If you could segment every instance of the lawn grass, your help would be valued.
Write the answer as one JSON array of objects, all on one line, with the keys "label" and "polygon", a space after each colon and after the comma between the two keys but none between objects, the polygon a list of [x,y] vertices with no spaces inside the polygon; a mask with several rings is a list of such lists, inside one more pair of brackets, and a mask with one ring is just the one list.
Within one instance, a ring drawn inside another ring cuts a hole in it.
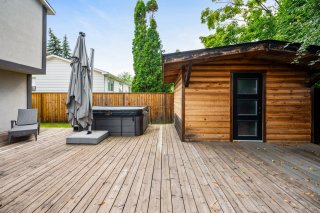
[{"label": "lawn grass", "polygon": [[71,128],[71,125],[68,123],[41,123],[40,126],[42,128]]}]

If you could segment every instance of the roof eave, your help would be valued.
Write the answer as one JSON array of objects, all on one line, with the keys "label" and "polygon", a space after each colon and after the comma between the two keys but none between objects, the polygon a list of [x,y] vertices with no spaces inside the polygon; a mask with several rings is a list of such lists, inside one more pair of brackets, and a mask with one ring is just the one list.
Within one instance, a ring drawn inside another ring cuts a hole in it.
[{"label": "roof eave", "polygon": [[289,41],[266,40],[262,40],[264,41],[260,41],[230,45],[218,47],[194,50],[174,53],[163,54],[163,63],[173,63],[185,61],[192,59],[205,57],[216,56],[220,55],[219,51],[223,51],[228,52],[226,55],[230,54],[235,53],[247,52],[253,50],[281,50],[291,52],[296,52],[300,48],[301,44],[288,42]]},{"label": "roof eave", "polygon": [[[301,44],[284,41],[268,40],[263,40],[265,41],[260,41],[248,43],[211,48],[188,51],[175,53],[165,54],[162,55],[162,68],[163,82],[168,83],[174,81],[173,77],[175,72],[179,72],[180,68],[181,67],[191,62],[195,64],[201,63],[205,63],[212,60],[222,60],[227,57],[231,57],[239,55],[248,54],[258,52],[263,53],[268,51],[270,55],[279,53],[285,54],[289,57],[294,57],[301,46]],[[309,54],[306,56],[311,57],[317,55],[320,50],[320,46],[312,45],[306,48]],[[310,67],[309,66],[310,70],[319,70],[319,64],[318,66]],[[169,70],[172,72],[170,75],[166,75],[165,72]],[[306,64],[296,66],[307,66]]]},{"label": "roof eave", "polygon": [[47,0],[40,0],[40,1],[42,4],[47,10],[47,14],[50,15],[55,15],[56,13],[52,6],[49,4]]}]

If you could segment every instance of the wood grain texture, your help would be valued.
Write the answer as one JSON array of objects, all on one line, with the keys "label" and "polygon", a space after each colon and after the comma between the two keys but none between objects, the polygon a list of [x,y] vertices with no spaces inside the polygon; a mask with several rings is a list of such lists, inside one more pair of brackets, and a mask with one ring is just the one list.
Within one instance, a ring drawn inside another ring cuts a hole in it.
[{"label": "wood grain texture", "polygon": [[203,63],[193,65],[192,70],[189,87],[185,88],[185,123],[186,139],[189,141],[228,141],[232,140],[232,113],[231,102],[232,84],[230,76],[235,72],[260,72],[264,73],[264,79],[265,89],[264,94],[265,100],[264,105],[264,141],[269,142],[311,142],[311,90],[306,86],[309,78],[308,72],[290,65],[273,65],[270,61],[266,62],[260,61],[250,61],[250,59],[238,60],[229,60]]},{"label": "wood grain texture", "polygon": [[182,99],[183,93],[182,76],[180,72],[179,78],[178,76],[177,80],[174,85],[174,110],[173,108],[174,114],[174,119],[175,127],[179,136],[182,141],[183,137],[183,129],[182,124],[183,126],[182,119],[183,119],[182,114],[183,116],[182,110],[183,110],[182,106],[183,98]]},{"label": "wood grain texture", "polygon": [[[93,93],[93,105],[96,106],[149,106],[149,119],[151,123],[172,123],[174,119],[173,109],[174,99],[173,94],[169,93]],[[38,118],[40,118],[42,122],[67,122],[66,103],[67,93],[32,93],[32,107],[38,109]]]},{"label": "wood grain texture", "polygon": [[72,129],[44,129],[39,136],[38,141],[15,143],[0,148],[0,212],[146,212],[184,212],[188,213],[205,212],[310,212],[319,212],[320,206],[320,156],[320,146],[311,144],[218,143],[202,142],[194,143],[181,141],[172,123],[167,125],[150,125],[144,135],[135,137],[109,137],[97,145],[65,145],[65,138],[72,133]]},{"label": "wood grain texture", "polygon": [[189,87],[185,88],[185,104],[186,108],[185,112],[186,132],[186,140],[191,141],[230,141],[230,72],[210,70],[209,72],[206,68],[194,66],[192,71],[190,81]]},{"label": "wood grain texture", "polygon": [[285,141],[298,142],[311,142],[311,91],[306,84],[307,79],[306,72],[287,69],[280,72],[273,70],[268,70],[266,74],[266,138],[267,142],[281,142]]},{"label": "wood grain texture", "polygon": [[174,85],[174,114],[178,116],[181,120],[182,116],[182,81],[181,76],[180,74],[175,84]]}]

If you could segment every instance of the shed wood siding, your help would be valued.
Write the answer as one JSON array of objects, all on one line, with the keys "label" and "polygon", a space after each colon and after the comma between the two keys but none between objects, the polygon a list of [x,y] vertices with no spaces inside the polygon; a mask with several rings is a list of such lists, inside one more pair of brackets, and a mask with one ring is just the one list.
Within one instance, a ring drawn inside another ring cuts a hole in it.
[{"label": "shed wood siding", "polygon": [[[225,61],[213,62],[200,66],[193,66],[189,86],[185,88],[185,105],[186,141],[232,141],[231,108],[231,76],[233,72],[265,72],[266,90],[265,110],[266,110],[265,118],[266,126],[264,130],[266,142],[311,142],[311,97],[310,88],[305,84],[308,80],[307,72],[303,71],[298,71],[287,66],[273,66],[261,64],[263,62],[254,61],[250,62],[246,60],[244,61]],[[220,64],[228,64],[227,66]]]},{"label": "shed wood siding", "polygon": [[204,66],[193,66],[192,69],[189,86],[185,88],[185,110],[186,140],[193,141],[201,140],[204,141],[230,141],[230,72],[225,70],[225,68],[216,69],[210,66],[202,67]]},{"label": "shed wood siding", "polygon": [[266,138],[268,142],[311,142],[311,91],[306,85],[306,72],[299,72],[288,69],[277,71],[270,69],[266,75],[266,128]]},{"label": "shed wood siding", "polygon": [[[182,106],[182,134],[184,141],[233,141],[233,126],[233,106],[233,90],[233,73],[261,73],[263,77],[262,88],[262,108],[257,108],[259,123],[262,119],[262,135],[256,138],[261,139],[265,142],[311,142],[313,133],[312,106],[312,92],[310,88],[316,79],[309,79],[320,71],[320,63],[316,63],[310,66],[310,62],[319,58],[318,53],[320,46],[310,45],[306,54],[300,59],[298,64],[292,64],[302,44],[293,43],[284,41],[265,40],[255,42],[174,53],[163,54],[163,79],[165,83],[175,82],[175,117],[179,114],[178,106]],[[191,65],[191,78],[186,87],[182,86],[182,96],[179,92],[181,69]],[[252,119],[245,112],[245,119]],[[248,92],[248,96],[241,96],[242,98],[251,97]],[[242,138],[254,139],[248,136]]]},{"label": "shed wood siding", "polygon": [[181,74],[180,74],[175,84],[174,85],[174,120],[176,129],[181,140],[182,138],[182,79]]}]

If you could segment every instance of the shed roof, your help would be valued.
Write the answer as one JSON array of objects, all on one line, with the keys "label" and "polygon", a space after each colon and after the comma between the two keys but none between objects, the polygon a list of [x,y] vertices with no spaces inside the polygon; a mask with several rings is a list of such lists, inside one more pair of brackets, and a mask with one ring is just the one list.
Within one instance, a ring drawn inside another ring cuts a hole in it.
[{"label": "shed roof", "polygon": [[312,45],[307,48],[307,53],[300,58],[298,64],[293,64],[294,59],[298,56],[296,54],[302,44],[297,43],[291,43],[286,41],[268,40],[259,41],[219,47],[180,52],[167,54],[163,54],[162,58],[163,76],[164,83],[174,82],[178,76],[182,66],[192,63],[194,65],[215,61],[230,59],[234,59],[246,57],[252,60],[258,60],[271,61],[278,64],[286,64],[295,66],[306,67],[311,70],[320,70],[320,63],[317,63],[309,67],[309,63],[319,57],[320,46]]}]

